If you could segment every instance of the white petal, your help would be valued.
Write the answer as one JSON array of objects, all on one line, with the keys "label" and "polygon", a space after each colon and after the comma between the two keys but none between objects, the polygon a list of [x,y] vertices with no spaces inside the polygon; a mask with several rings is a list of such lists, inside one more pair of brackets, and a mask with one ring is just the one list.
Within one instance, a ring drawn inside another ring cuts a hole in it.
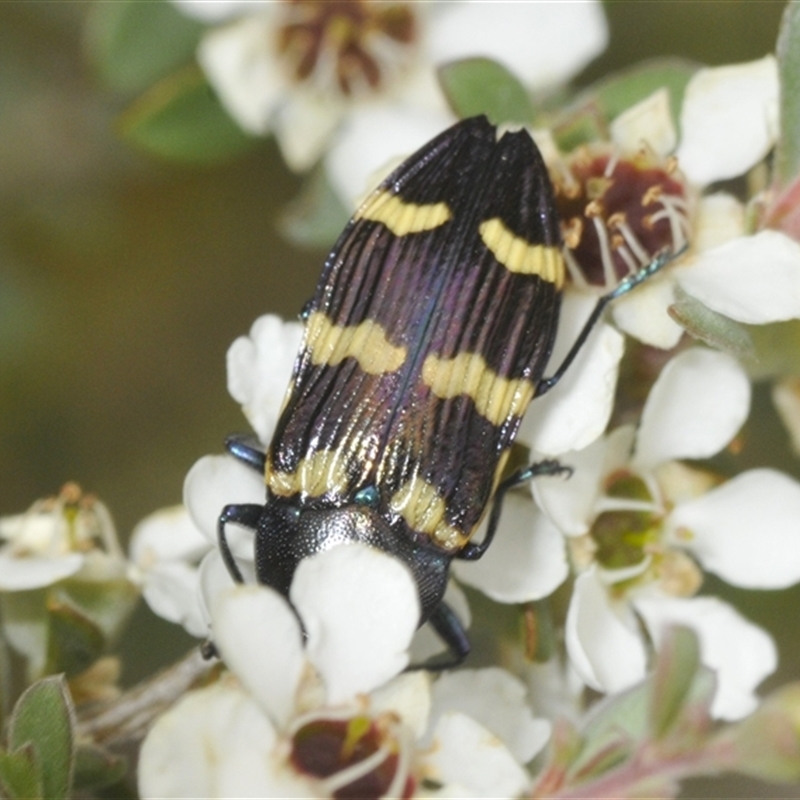
[{"label": "white petal", "polygon": [[27,660],[26,673],[29,684],[42,677],[46,664],[50,634],[50,625],[46,614],[44,592],[5,592],[0,592],[0,609],[3,635],[10,646]]},{"label": "white petal", "polygon": [[644,148],[663,158],[671,153],[677,143],[677,135],[671,113],[669,91],[663,87],[623,112],[612,121],[610,128],[611,140],[625,152],[634,154]]},{"label": "white petal", "polygon": [[485,56],[503,63],[523,81],[535,89],[551,88],[568,80],[605,49],[609,37],[601,2],[563,3],[449,3],[437,15],[431,15],[428,32],[430,56],[436,64],[470,57]]},{"label": "white petal", "polygon": [[[600,436],[608,423],[616,387],[619,363],[623,354],[624,338],[609,325],[601,323],[596,326],[573,363],[558,384],[544,396],[532,402],[522,424],[519,437],[538,453],[547,456],[555,456],[569,451],[582,449]],[[548,374],[554,373],[576,339],[595,303],[596,299],[573,292],[565,296],[562,305],[557,339],[548,367]]]},{"label": "white petal", "polygon": [[273,129],[285,161],[289,168],[297,172],[305,171],[315,164],[322,155],[330,139],[342,118],[346,109],[335,95],[322,96],[294,89],[291,98],[279,108],[273,121]]},{"label": "white petal", "polygon": [[187,16],[208,23],[226,20],[246,12],[252,12],[258,7],[264,7],[268,5],[268,0],[170,0],[175,7]]},{"label": "white petal", "polygon": [[576,578],[566,622],[566,644],[569,657],[580,678],[589,686],[599,691],[612,693],[624,690],[644,678],[646,666],[646,651],[638,629],[636,620],[628,606],[620,603],[612,604],[606,587],[602,585],[594,571],[590,570]]},{"label": "white petal", "polygon": [[328,176],[335,191],[348,208],[355,208],[359,199],[369,190],[374,188],[369,179],[374,172],[398,157],[405,158],[453,122],[452,118],[441,112],[382,104],[369,106],[352,112],[329,150],[325,160]]},{"label": "white petal", "polygon": [[300,626],[296,616],[285,599],[273,590],[259,586],[237,586],[216,596],[211,606],[214,642],[224,661],[279,726],[285,725],[293,713],[296,693],[305,663]]},{"label": "white petal", "polygon": [[272,40],[275,33],[269,16],[249,15],[229,25],[209,32],[202,40],[198,49],[197,57],[209,81],[216,91],[223,105],[244,131],[255,135],[268,133],[271,125],[271,118],[283,92],[287,90],[273,50]]},{"label": "white petal", "polygon": [[440,717],[447,712],[456,711],[463,713],[499,737],[520,763],[527,763],[543,748],[550,736],[551,726],[546,720],[535,719],[527,702],[525,685],[510,673],[498,667],[476,670],[467,669],[443,674],[433,685],[433,701],[430,725],[435,728]]},{"label": "white petal", "polygon": [[[538,510],[528,497],[512,492],[505,497],[500,526],[494,541],[480,560],[475,562],[453,561],[453,571],[462,582],[480,590],[494,600],[504,603],[521,603],[540,599],[549,595],[566,579],[569,571],[563,537],[547,517]],[[485,522],[476,537],[479,541],[485,533]]]},{"label": "white petal", "polygon": [[800,245],[782,233],[770,230],[763,230],[751,236],[743,236],[698,254],[689,268],[676,273],[676,278],[684,290],[718,313],[744,323],[761,324],[800,317]]},{"label": "white petal", "polygon": [[307,635],[307,655],[323,677],[329,702],[334,704],[375,688],[401,671],[408,663],[407,649],[419,621],[420,609],[416,586],[409,570],[395,558],[362,544],[349,544],[337,547],[302,560],[296,571],[290,593],[292,603],[302,618]]},{"label": "white petal", "polygon": [[682,141],[678,151],[679,165],[692,183],[703,185],[742,174],[767,155],[774,144],[778,129],[778,100],[779,86],[777,62],[771,54],[758,61],[699,70],[687,85],[681,116]]},{"label": "white petal", "polygon": [[420,739],[427,729],[431,705],[431,674],[423,670],[402,673],[388,683],[372,692],[370,696],[370,710],[376,714],[391,712],[400,718],[405,726],[412,730],[416,738]]},{"label": "white petal", "polygon": [[796,378],[788,378],[774,384],[772,391],[772,400],[780,418],[787,430],[793,450],[796,454],[800,455],[800,381]]},{"label": "white petal", "polygon": [[199,601],[199,570],[181,562],[162,562],[155,565],[145,573],[143,589],[144,599],[153,612],[164,619],[182,625],[191,636],[204,637],[208,635],[208,626]]},{"label": "white petal", "polygon": [[669,522],[679,543],[695,554],[705,568],[715,573],[731,584],[752,589],[775,589],[788,587],[800,581],[800,483],[782,473],[769,469],[755,469],[743,473],[697,499],[680,505],[671,513]]},{"label": "white petal", "polygon": [[277,781],[271,773],[277,764],[273,754],[276,743],[276,734],[268,719],[253,700],[240,689],[232,679],[225,679],[208,687],[191,692],[158,719],[143,742],[138,767],[139,795],[144,798],[220,798],[297,797],[303,794],[289,790],[282,794],[274,794],[271,790]]},{"label": "white petal", "polygon": [[[691,244],[694,252],[701,253],[732,240],[745,234],[745,211],[741,201],[726,192],[718,192],[701,198],[694,216],[694,230]],[[679,282],[684,269],[691,269],[693,265],[692,258],[686,258],[673,268],[673,276]]]},{"label": "white petal", "polygon": [[4,547],[0,552],[0,591],[11,592],[30,590],[46,587],[77,573],[84,566],[85,557],[78,553],[70,553],[57,557],[35,556],[31,557],[12,555],[10,547]]},{"label": "white petal", "polygon": [[[257,472],[231,456],[204,456],[195,463],[187,474],[184,484],[183,497],[184,503],[196,527],[213,543],[217,543],[217,521],[224,506],[230,504],[263,504],[265,496],[263,477]],[[253,557],[253,531],[238,530],[230,524],[226,529],[229,544],[237,555]]]},{"label": "white petal", "polygon": [[529,776],[498,738],[469,717],[457,712],[448,712],[440,718],[434,737],[434,745],[426,765],[433,779],[444,784],[456,784],[467,789],[466,797],[505,798],[518,797],[530,782]]},{"label": "white petal", "polygon": [[228,390],[232,397],[242,405],[245,415],[262,442],[268,443],[271,439],[291,377],[292,369],[302,338],[303,326],[298,323],[284,321],[275,315],[263,315],[254,322],[248,335],[237,338],[229,348],[226,357]]},{"label": "white petal", "polygon": [[[629,293],[613,302],[612,313],[615,324],[624,332],[644,343],[662,349],[670,349],[676,345],[683,334],[683,328],[668,315],[667,310],[675,301],[673,278],[668,272],[652,277]],[[666,269],[670,271],[674,268],[670,266]]]},{"label": "white petal", "polygon": [[639,469],[647,469],[673,459],[710,457],[718,452],[732,439],[747,417],[750,401],[750,384],[744,371],[732,357],[716,351],[695,347],[676,356],[665,367],[654,384],[643,410],[634,463]]},{"label": "white petal", "polygon": [[737,719],[753,711],[758,703],[753,691],[761,681],[775,670],[777,663],[777,652],[773,641],[765,631],[746,620],[732,607],[714,597],[701,597],[689,599],[650,596],[635,599],[635,604],[657,646],[669,624],[681,624],[692,628],[699,637],[702,663],[717,672],[718,688],[711,710],[714,715],[727,719]]},{"label": "white petal", "polygon": [[140,521],[133,530],[129,546],[130,557],[140,569],[146,569],[162,561],[173,561],[198,562],[209,548],[208,538],[202,534],[194,524],[186,508],[182,505],[159,510]]},{"label": "white petal", "polygon": [[[199,567],[197,598],[198,605],[203,619],[208,627],[211,623],[211,609],[218,594],[226,592],[236,585],[236,584],[222,558],[219,550],[213,549],[206,554]],[[236,562],[247,586],[256,584],[255,570],[253,562],[244,562],[240,560]]]},{"label": "white petal", "polygon": [[[412,665],[418,665],[423,664],[434,656],[447,650],[447,646],[430,624],[425,624],[415,632],[410,650],[410,660]],[[454,580],[449,580],[447,586],[443,600],[454,612],[464,628],[469,629],[471,622],[471,614],[469,604],[465,594]]]}]

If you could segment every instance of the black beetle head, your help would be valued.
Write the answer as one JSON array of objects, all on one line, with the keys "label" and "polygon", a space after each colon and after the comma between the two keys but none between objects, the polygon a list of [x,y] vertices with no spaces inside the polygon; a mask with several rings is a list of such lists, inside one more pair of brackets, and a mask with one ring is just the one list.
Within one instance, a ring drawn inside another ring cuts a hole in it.
[{"label": "black beetle head", "polygon": [[451,556],[423,542],[417,544],[406,530],[397,530],[369,506],[353,504],[337,508],[315,508],[303,507],[278,499],[273,499],[265,506],[258,525],[255,549],[255,565],[258,580],[287,596],[296,567],[303,558],[349,542],[358,542],[374,547],[398,558],[411,570],[417,585],[421,606],[420,624],[426,620],[441,601],[446,587]]}]

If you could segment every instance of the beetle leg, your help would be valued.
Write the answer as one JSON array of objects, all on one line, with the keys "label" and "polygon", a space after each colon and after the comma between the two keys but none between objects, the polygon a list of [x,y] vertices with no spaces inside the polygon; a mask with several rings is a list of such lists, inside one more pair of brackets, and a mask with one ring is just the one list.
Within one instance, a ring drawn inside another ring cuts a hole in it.
[{"label": "beetle leg", "polygon": [[224,563],[233,580],[237,583],[244,583],[244,579],[229,546],[225,532],[225,526],[229,523],[237,524],[255,530],[257,529],[259,520],[263,512],[263,506],[254,504],[233,504],[224,507],[218,519],[218,540],[220,552]]},{"label": "beetle leg", "polygon": [[621,282],[615,289],[599,298],[592,312],[571,348],[555,372],[551,377],[540,379],[537,384],[534,397],[540,397],[556,385],[570,366],[585,343],[592,330],[610,302],[627,293],[657,272],[668,263],[682,254],[686,247],[674,253],[667,250],[660,253],[647,265]]},{"label": "beetle leg", "polygon": [[428,621],[446,645],[449,651],[448,657],[419,665],[413,666],[409,669],[432,669],[437,670],[453,668],[458,666],[465,660],[471,649],[470,642],[466,630],[453,610],[445,602],[441,602],[432,613]]},{"label": "beetle leg", "polygon": [[263,475],[265,471],[266,459],[266,454],[261,444],[258,439],[250,434],[233,434],[225,438],[225,446],[229,453],[242,462]]},{"label": "beetle leg", "polygon": [[530,465],[517,471],[500,483],[495,493],[486,533],[482,541],[478,543],[470,542],[454,556],[461,560],[473,561],[482,557],[490,545],[498,527],[502,510],[502,506],[505,495],[509,490],[535,477],[543,475],[555,475],[565,473],[571,476],[572,468],[561,465],[557,460],[545,460]]}]

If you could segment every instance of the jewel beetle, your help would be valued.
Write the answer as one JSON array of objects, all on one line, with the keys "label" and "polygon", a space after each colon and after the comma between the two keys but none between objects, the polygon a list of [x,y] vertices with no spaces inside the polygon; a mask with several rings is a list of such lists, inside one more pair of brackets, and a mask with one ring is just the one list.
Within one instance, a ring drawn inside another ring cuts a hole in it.
[{"label": "jewel beetle", "polygon": [[[573,360],[608,302],[656,271],[671,256],[663,255],[601,298],[568,355],[550,377],[544,377],[557,329],[565,272],[557,212],[545,164],[529,133],[523,129],[501,133],[483,115],[459,122],[422,147],[386,178],[354,214],[327,258],[316,291],[302,314],[306,328],[281,416],[267,453],[245,437],[229,437],[225,445],[233,455],[265,475],[266,503],[226,505],[218,521],[219,547],[230,574],[239,583],[243,579],[226,540],[226,527],[231,523],[254,530],[256,579],[287,596],[295,569],[302,558],[342,543],[359,541],[398,557],[411,571],[418,587],[422,622],[430,622],[449,648],[453,665],[469,653],[469,640],[459,620],[442,600],[452,559],[477,560],[487,551],[497,528],[505,492],[531,476],[564,470],[555,461],[535,464],[506,477],[503,471],[523,414],[531,400],[553,387]],[[482,542],[471,539],[490,504],[489,523]]]}]

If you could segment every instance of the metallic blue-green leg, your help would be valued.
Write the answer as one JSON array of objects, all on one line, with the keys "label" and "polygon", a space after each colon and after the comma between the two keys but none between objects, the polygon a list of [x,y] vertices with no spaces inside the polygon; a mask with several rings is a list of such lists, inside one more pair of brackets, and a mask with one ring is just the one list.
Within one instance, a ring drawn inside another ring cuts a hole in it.
[{"label": "metallic blue-green leg", "polygon": [[658,254],[651,262],[636,273],[625,278],[614,290],[599,298],[590,316],[584,325],[576,340],[554,374],[550,377],[540,379],[536,387],[535,397],[540,397],[556,385],[570,366],[585,343],[592,330],[610,302],[629,292],[661,269],[668,263],[686,251],[686,247],[675,253],[667,251]]},{"label": "metallic blue-green leg", "polygon": [[492,542],[498,526],[502,511],[502,506],[506,493],[511,489],[535,477],[543,475],[572,474],[572,469],[554,460],[544,460],[519,470],[500,483],[495,493],[486,533],[482,541],[478,543],[469,543],[457,553],[455,557],[461,560],[474,561],[482,557]]}]

